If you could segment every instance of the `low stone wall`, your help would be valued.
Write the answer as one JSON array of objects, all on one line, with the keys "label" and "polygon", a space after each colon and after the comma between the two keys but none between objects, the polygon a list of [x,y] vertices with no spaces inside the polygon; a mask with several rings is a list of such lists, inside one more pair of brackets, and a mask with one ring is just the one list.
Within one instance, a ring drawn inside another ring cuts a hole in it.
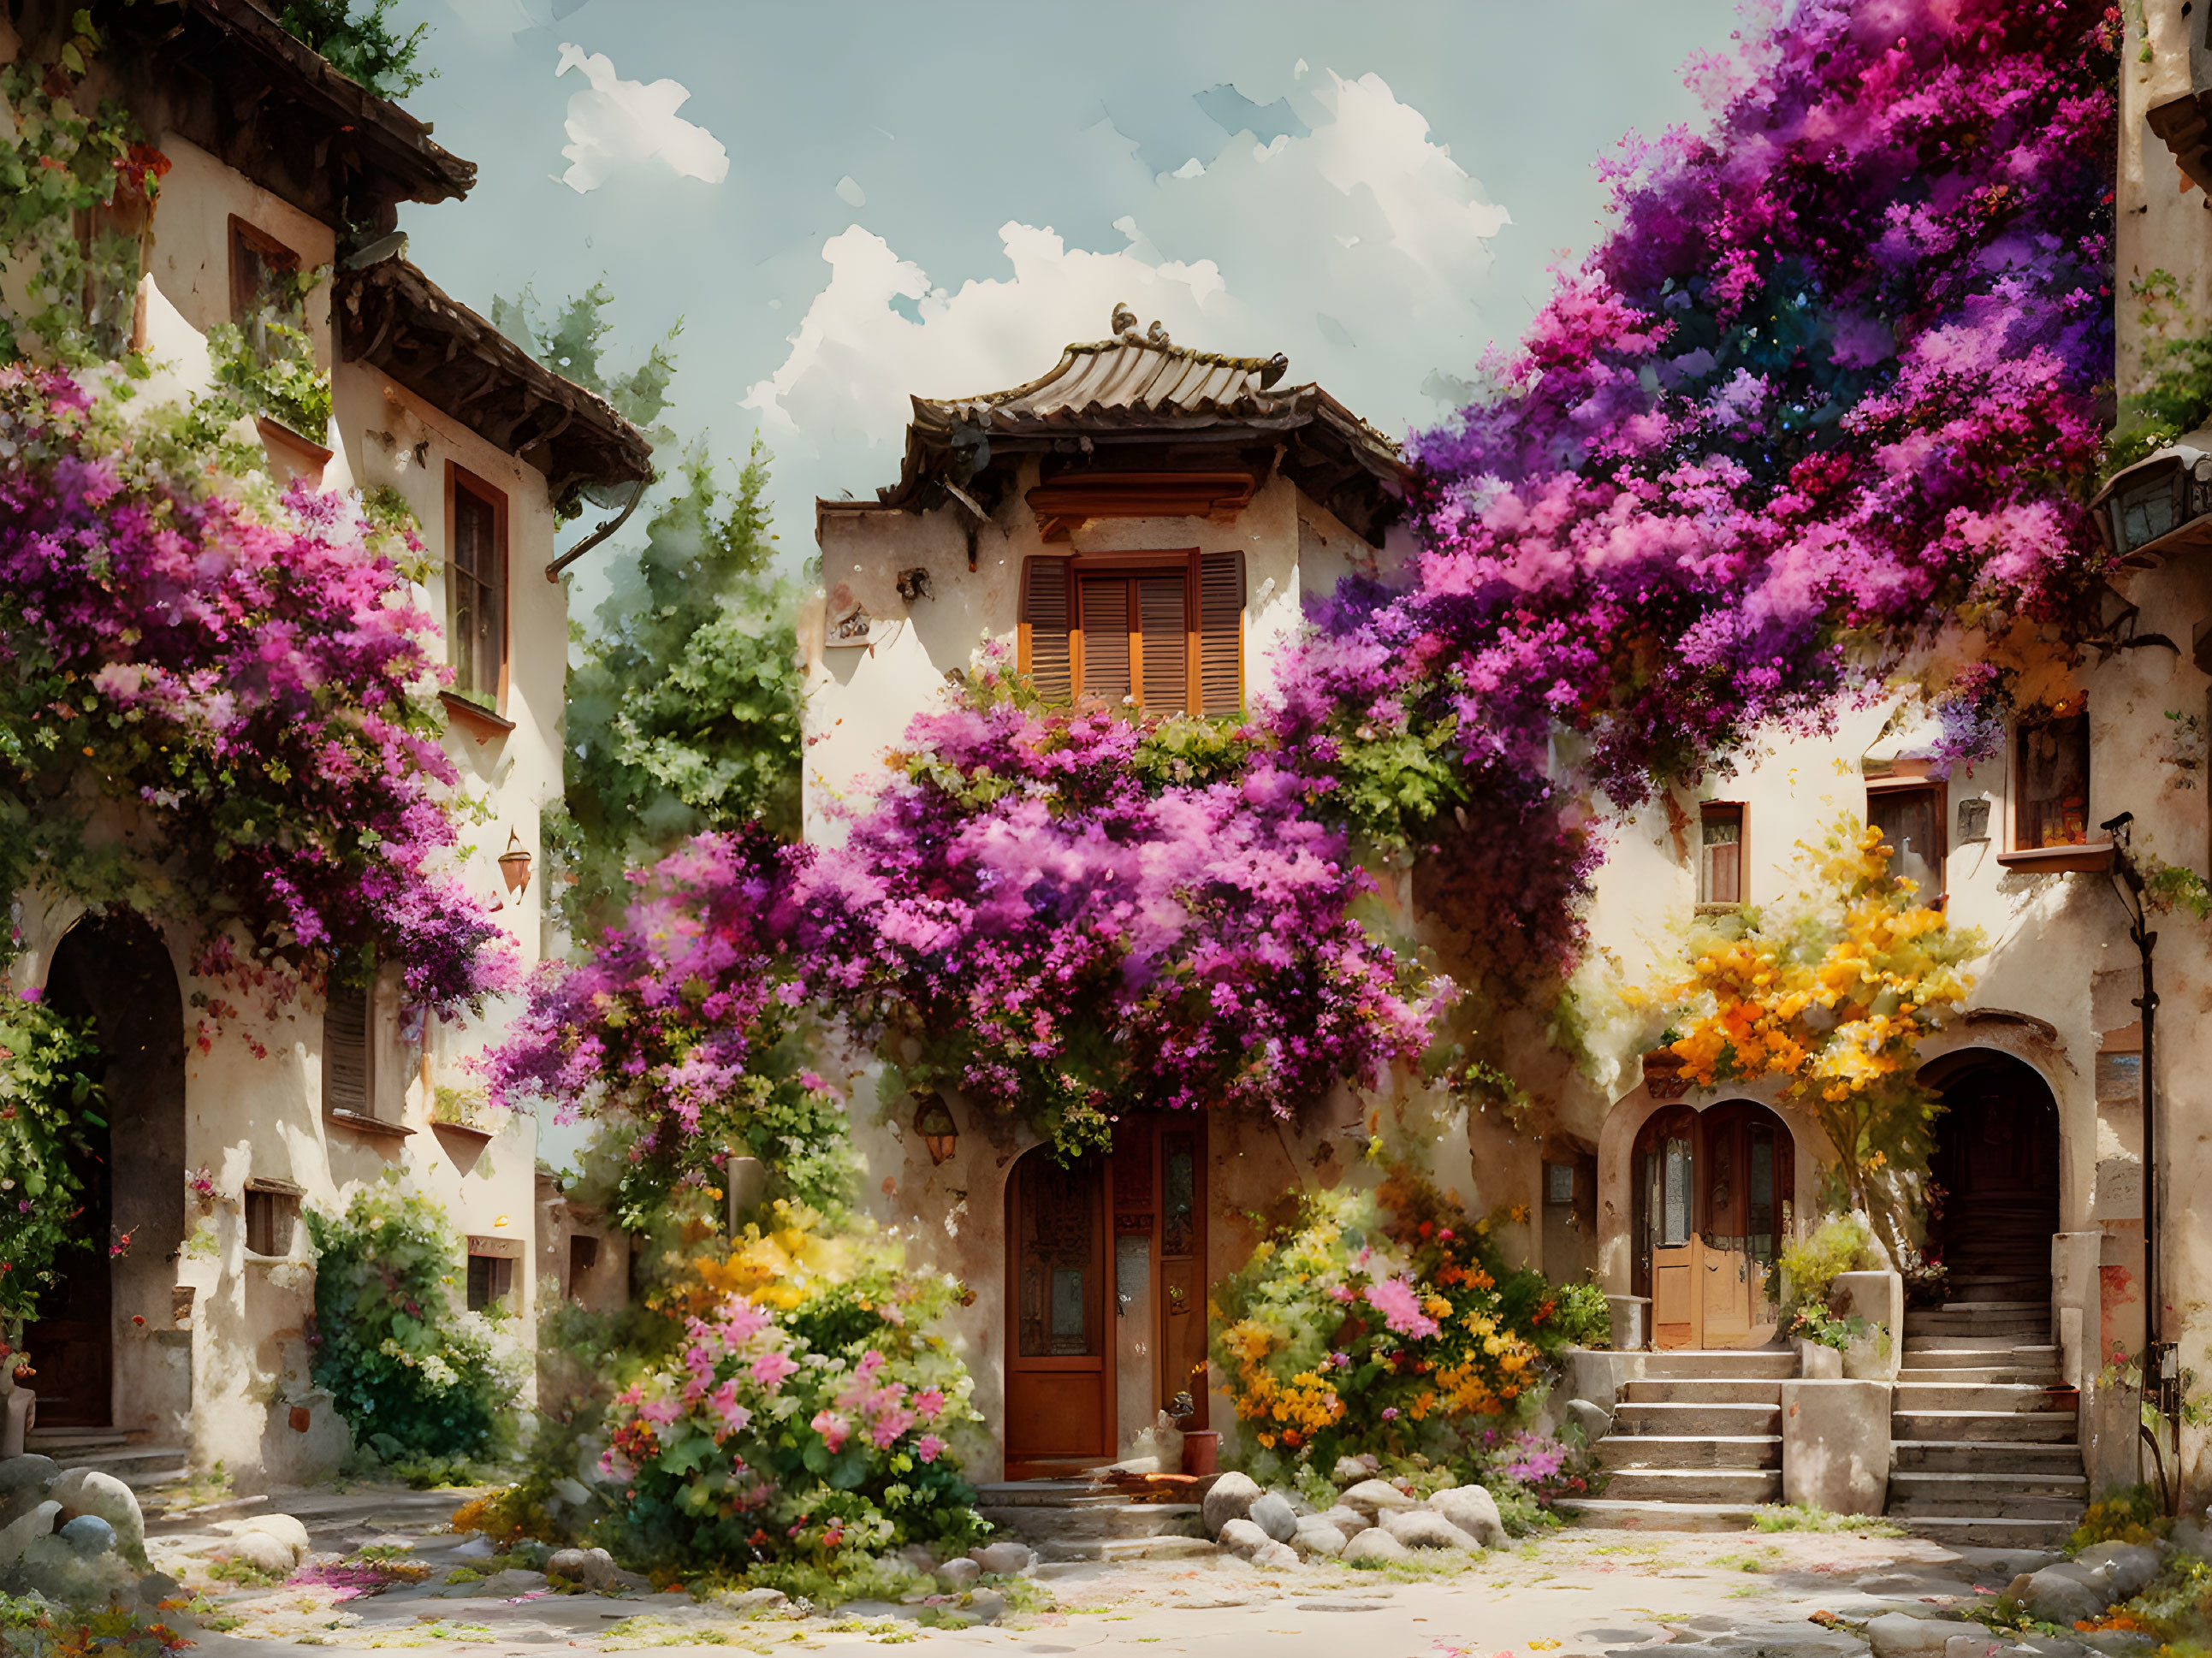
[{"label": "low stone wall", "polygon": [[1892,1456],[1892,1385],[1885,1380],[1796,1380],[1782,1383],[1783,1501],[1841,1514],[1880,1515],[1885,1508]]}]

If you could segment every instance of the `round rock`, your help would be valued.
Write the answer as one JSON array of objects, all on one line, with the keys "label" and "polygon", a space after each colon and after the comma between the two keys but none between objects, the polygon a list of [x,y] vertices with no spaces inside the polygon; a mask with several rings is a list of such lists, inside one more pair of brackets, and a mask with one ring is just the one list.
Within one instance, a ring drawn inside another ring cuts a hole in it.
[{"label": "round rock", "polygon": [[1025,1544],[1010,1540],[1000,1540],[974,1550],[972,1557],[987,1574],[1013,1576],[1026,1570],[1033,1562],[1032,1552]]},{"label": "round rock", "polygon": [[946,1561],[938,1568],[937,1575],[940,1581],[957,1593],[971,1589],[982,1575],[983,1568],[978,1560],[962,1555]]},{"label": "round rock", "polygon": [[1453,1524],[1441,1514],[1426,1509],[1404,1509],[1386,1514],[1380,1518],[1379,1527],[1395,1540],[1410,1548],[1455,1550],[1464,1552],[1478,1552],[1482,1546],[1477,1540]]},{"label": "round rock", "polygon": [[1228,1521],[1221,1528],[1217,1540],[1221,1549],[1241,1558],[1250,1558],[1259,1548],[1273,1540],[1255,1521],[1246,1517]]},{"label": "round rock", "polygon": [[61,1504],[49,1499],[38,1504],[29,1512],[0,1529],[0,1566],[11,1565],[21,1559],[31,1544],[36,1540],[52,1535],[61,1513]]},{"label": "round rock", "polygon": [[1280,1494],[1268,1491],[1255,1499],[1248,1510],[1246,1517],[1273,1540],[1287,1544],[1294,1535],[1297,1527],[1298,1516],[1288,1501]]},{"label": "round rock", "polygon": [[0,1460],[0,1497],[24,1489],[45,1487],[55,1479],[60,1473],[58,1466],[52,1459],[43,1455],[31,1454]]},{"label": "round rock", "polygon": [[1493,1494],[1481,1485],[1464,1485],[1440,1491],[1430,1498],[1427,1506],[1486,1548],[1504,1546],[1508,1538]]},{"label": "round rock", "polygon": [[106,1521],[96,1515],[81,1514],[62,1524],[56,1534],[80,1557],[88,1558],[114,1552],[118,1541],[116,1531]]},{"label": "round rock", "polygon": [[1264,1542],[1248,1557],[1254,1566],[1261,1570],[1280,1570],[1297,1568],[1302,1563],[1297,1551],[1286,1543],[1269,1540]]},{"label": "round rock", "polygon": [[1357,1564],[1366,1561],[1402,1561],[1410,1558],[1411,1550],[1380,1528],[1370,1527],[1350,1538],[1340,1558],[1347,1564]]},{"label": "round rock", "polygon": [[1343,1555],[1347,1541],[1345,1533],[1319,1515],[1301,1520],[1291,1542],[1292,1547],[1305,1555],[1334,1558]]},{"label": "round rock", "polygon": [[1246,1518],[1252,1503],[1262,1494],[1261,1487],[1247,1475],[1232,1471],[1220,1475],[1207,1491],[1203,1499],[1202,1515],[1206,1535],[1218,1540],[1223,1527],[1231,1520]]},{"label": "round rock", "polygon": [[[136,1563],[143,1564],[144,1522],[136,1493],[118,1478],[101,1471],[72,1467],[58,1475],[48,1490],[49,1497],[62,1503],[65,1517],[95,1516],[107,1523],[115,1536],[112,1546]],[[301,1529],[301,1552],[305,1548],[305,1532]]]}]

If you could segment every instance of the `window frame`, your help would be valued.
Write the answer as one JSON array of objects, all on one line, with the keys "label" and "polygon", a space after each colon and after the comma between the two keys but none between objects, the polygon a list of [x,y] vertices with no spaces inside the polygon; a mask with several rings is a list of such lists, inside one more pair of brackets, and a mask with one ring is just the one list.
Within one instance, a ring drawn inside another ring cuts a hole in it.
[{"label": "window frame", "polygon": [[[520,1248],[511,1240],[471,1236],[465,1240],[463,1279],[465,1310],[480,1313],[498,1306],[512,1312],[520,1309],[517,1298]],[[483,1273],[485,1294],[482,1301],[477,1298],[478,1261],[486,1263]]]},{"label": "window frame", "polygon": [[[1932,800],[1933,850],[1925,859],[1936,873],[1933,890],[1923,890],[1917,896],[1922,903],[1938,907],[1948,896],[1948,858],[1949,847],[1949,789],[1947,782],[1924,777],[1898,777],[1866,779],[1868,826],[1873,827],[1873,809],[1877,799],[1917,793],[1927,794]],[[1898,872],[1894,857],[1889,867],[1892,874]]]},{"label": "window frame", "polygon": [[1080,706],[1085,699],[1086,632],[1082,622],[1083,586],[1087,578],[1127,580],[1131,624],[1130,683],[1139,712],[1155,719],[1179,710],[1146,704],[1143,693],[1142,600],[1137,583],[1143,579],[1180,575],[1183,582],[1184,689],[1182,709],[1205,718],[1205,562],[1209,558],[1235,558],[1239,593],[1234,646],[1237,707],[1212,717],[1225,717],[1245,708],[1245,610],[1249,603],[1248,568],[1242,549],[1207,550],[1194,547],[1066,555],[1036,554],[1024,558],[1018,609],[1017,671],[1027,677],[1033,672],[1035,628],[1032,619],[1032,580],[1040,562],[1048,560],[1063,569],[1066,634],[1068,642],[1069,706]]},{"label": "window frame", "polygon": [[[2091,805],[2094,781],[2094,729],[2090,724],[2087,695],[2064,698],[2039,719],[2016,720],[2008,749],[2013,774],[2006,795],[2010,823],[2007,838],[2012,853],[2053,852],[2072,847],[2087,847],[2099,844],[2101,832],[2095,822]],[[2082,799],[2081,838],[2072,841],[2045,841],[2039,838],[2027,840],[2029,816],[2026,791],[2027,778],[2026,744],[2035,732],[2079,720],[2081,728]]]},{"label": "window frame", "polygon": [[[1698,832],[1694,850],[1695,862],[1693,871],[1696,885],[1696,908],[1702,913],[1735,909],[1750,902],[1748,896],[1748,805],[1741,800],[1715,800],[1698,801],[1696,822]],[[1733,814],[1736,827],[1736,897],[1720,900],[1709,896],[1707,852],[1705,828],[1710,815]]]},{"label": "window frame", "polygon": [[247,268],[244,255],[250,254],[264,267],[296,275],[303,264],[301,254],[266,230],[234,214],[228,216],[228,259],[229,321],[243,328],[251,322],[260,288],[258,283],[250,284],[246,281]]},{"label": "window frame", "polygon": [[[257,1260],[289,1260],[295,1254],[302,1188],[290,1181],[253,1176],[245,1181],[241,1204],[243,1247],[247,1255]],[[257,1232],[270,1248],[257,1247]],[[265,1217],[265,1229],[257,1222]]]},{"label": "window frame", "polygon": [[[453,462],[448,462],[445,483],[447,535],[445,629],[449,664],[457,675],[449,694],[475,709],[504,718],[511,674],[513,623],[513,567],[507,495],[487,480]],[[491,509],[492,538],[498,570],[499,617],[495,684],[491,689],[461,682],[456,624],[458,582],[467,580],[490,587],[473,574],[463,574],[458,560],[460,499],[465,495]],[[488,705],[477,699],[489,696]]]},{"label": "window frame", "polygon": [[[376,1121],[383,1120],[377,1108],[379,1093],[376,1062],[377,1002],[375,976],[358,986],[325,985],[320,1048],[323,1105],[325,1114],[348,1120]],[[341,994],[360,996],[362,1011],[361,1058],[362,1097],[358,1104],[338,1101],[334,1084],[333,1062],[337,1047],[330,1025],[334,999]]]}]

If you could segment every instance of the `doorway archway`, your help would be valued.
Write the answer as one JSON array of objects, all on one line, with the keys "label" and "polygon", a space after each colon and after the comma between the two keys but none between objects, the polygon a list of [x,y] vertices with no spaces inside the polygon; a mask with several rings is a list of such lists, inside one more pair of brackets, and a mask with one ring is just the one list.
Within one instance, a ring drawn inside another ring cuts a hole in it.
[{"label": "doorway archway", "polygon": [[2060,1227],[2061,1140],[2057,1103],[2048,1084],[2033,1067],[2012,1055],[1990,1049],[1969,1049],[1942,1056],[1923,1068],[1920,1079],[1939,1094],[1945,1108],[1936,1120],[1930,1174],[1938,1188],[1929,1206],[1928,1245],[1948,1269],[1949,1296],[1960,1301],[2047,1302],[2051,1290],[2051,1241]]},{"label": "doorway archway", "polygon": [[1006,1468],[1010,1480],[1073,1472],[1112,1460],[1115,1444],[1116,1361],[1112,1300],[1112,1224],[1108,1206],[1108,1159],[1095,1154],[1064,1165],[1042,1145],[1018,1160],[1006,1186]]},{"label": "doorway archway", "polygon": [[47,975],[46,999],[57,1012],[92,1022],[100,1050],[105,1125],[89,1130],[88,1153],[76,1170],[83,1187],[79,1247],[56,1261],[58,1276],[25,1337],[38,1367],[38,1412],[41,1428],[128,1428],[174,1412],[178,1402],[143,1395],[154,1380],[116,1365],[117,1332],[136,1315],[152,1325],[170,1309],[173,1260],[185,1230],[185,1075],[181,991],[167,948],[154,926],[133,912],[119,908],[81,920],[60,942]]},{"label": "doorway archway", "polygon": [[1633,1293],[1650,1298],[1652,1344],[1658,1348],[1736,1348],[1764,1345],[1775,1336],[1778,1321],[1777,1255],[1795,1220],[1795,1143],[1789,1127],[1773,1110],[1753,1101],[1735,1098],[1699,1110],[1677,1104],[1653,1113],[1636,1135],[1632,1165]]}]

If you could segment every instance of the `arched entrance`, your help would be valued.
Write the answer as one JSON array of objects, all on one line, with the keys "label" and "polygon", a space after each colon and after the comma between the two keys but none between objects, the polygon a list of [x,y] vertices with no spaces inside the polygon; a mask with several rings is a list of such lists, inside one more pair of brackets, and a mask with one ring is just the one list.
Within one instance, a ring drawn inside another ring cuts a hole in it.
[{"label": "arched entrance", "polygon": [[1940,1096],[1945,1108],[1936,1120],[1930,1175],[1938,1188],[1929,1206],[1928,1244],[1948,1268],[1950,1298],[1963,1301],[2047,1301],[2051,1290],[2051,1241],[2060,1227],[2060,1130],[2057,1102],[2048,1085],[2033,1067],[2011,1055],[1990,1050],[1965,1050],[1929,1062],[1920,1078]]},{"label": "arched entrance", "polygon": [[92,1019],[101,1053],[106,1127],[91,1129],[88,1154],[77,1171],[83,1186],[81,1248],[67,1251],[57,1263],[60,1276],[25,1335],[37,1369],[38,1416],[41,1428],[135,1427],[177,1402],[141,1396],[152,1380],[116,1363],[116,1333],[136,1315],[157,1330],[168,1318],[174,1256],[185,1236],[185,1059],[181,994],[167,950],[153,926],[132,912],[119,909],[78,922],[57,948],[46,988],[49,1005],[67,1017]]},{"label": "arched entrance", "polygon": [[1644,1121],[1635,1142],[1632,1170],[1634,1255],[1633,1292],[1650,1298],[1653,1345],[1661,1348],[1735,1348],[1763,1345],[1773,1339],[1778,1323],[1775,1258],[1794,1221],[1795,1154],[1790,1130],[1771,1109],[1750,1100],[1730,1100],[1699,1111],[1684,1104],[1663,1108]]},{"label": "arched entrance", "polygon": [[1107,1159],[1095,1155],[1064,1166],[1043,1146],[1026,1153],[1016,1164],[1006,1187],[1007,1287],[1005,1450],[1007,1478],[1016,1479],[1069,1472],[1112,1460],[1115,1435],[1115,1356],[1111,1301],[1112,1229],[1108,1205]]}]

